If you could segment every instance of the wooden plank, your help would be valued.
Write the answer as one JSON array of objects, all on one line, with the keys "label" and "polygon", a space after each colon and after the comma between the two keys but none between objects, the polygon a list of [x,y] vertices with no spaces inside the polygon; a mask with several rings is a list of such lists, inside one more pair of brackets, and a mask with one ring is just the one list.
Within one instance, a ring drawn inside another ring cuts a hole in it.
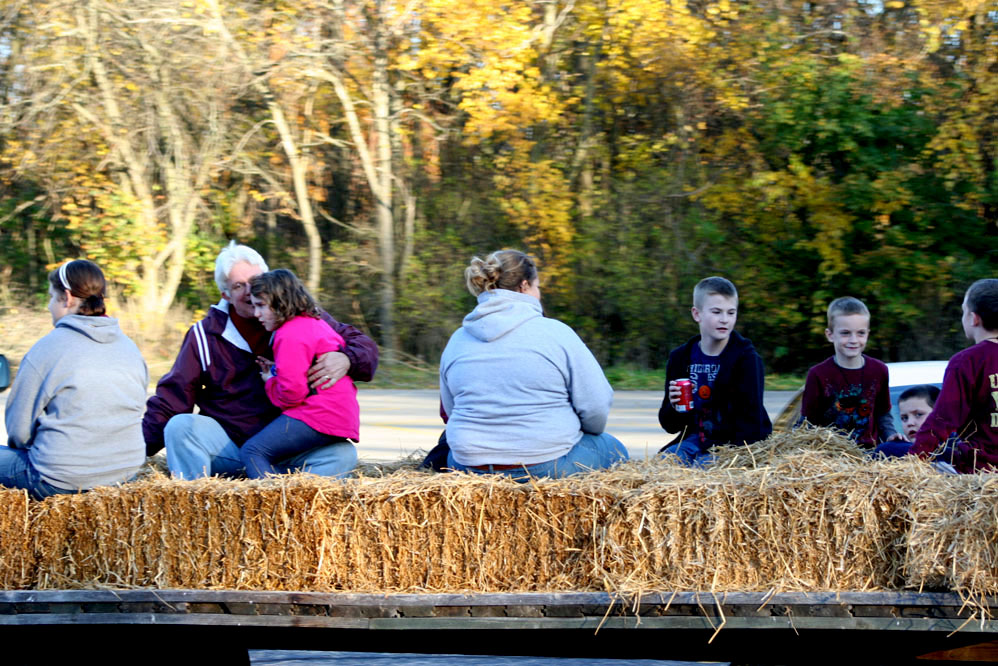
[{"label": "wooden plank", "polygon": [[[191,601],[202,603],[246,603],[303,604],[349,606],[353,605],[432,606],[500,606],[575,605],[631,605],[633,600],[610,594],[593,592],[539,593],[429,594],[379,594],[210,590],[56,590],[0,591],[0,604],[33,602],[112,603],[119,601],[181,603]],[[691,592],[643,594],[640,598],[640,605],[691,604],[713,605],[720,604],[754,605],[771,604],[800,605],[843,604],[869,605],[962,606],[964,601],[958,594],[945,592],[920,593],[908,591],[881,591],[877,592],[789,592],[772,594],[757,592],[731,592],[727,593]],[[998,599],[990,598],[987,602],[998,607]]]},{"label": "wooden plank", "polygon": [[88,625],[92,624],[272,627],[321,627],[331,629],[436,630],[552,628],[595,631],[597,627],[666,630],[682,628],[713,630],[724,622],[724,628],[769,629],[833,629],[863,631],[967,632],[996,633],[994,623],[966,622],[972,612],[958,595],[950,593],[874,592],[850,593],[738,593],[718,594],[691,592],[641,596],[636,618],[634,606],[606,593],[449,594],[379,595],[375,594],[202,590],[48,590],[0,592],[0,625]]},{"label": "wooden plank", "polygon": [[85,614],[33,614],[0,616],[0,626],[108,625],[129,626],[195,626],[265,628],[290,628],[369,629],[371,620],[366,619],[304,616],[248,616],[205,614],[153,614],[123,613],[103,614],[99,613]]},{"label": "wooden plank", "polygon": [[[37,613],[0,616],[0,626],[103,625],[136,626],[215,626],[256,628],[310,628],[397,631],[473,630],[522,631],[553,629],[595,631],[614,629],[643,630],[716,630],[722,623],[715,618],[688,616],[670,616],[649,618],[592,616],[579,618],[524,617],[429,617],[353,618],[322,616],[259,616],[216,614],[101,613]],[[959,629],[990,634],[998,634],[998,622],[972,623],[952,618],[811,617],[774,616],[770,617],[727,617],[721,629],[782,630],[830,630],[950,633]]]},{"label": "wooden plank", "polygon": [[[721,622],[702,617],[682,616],[646,618],[625,617],[547,618],[478,617],[470,618],[387,618],[371,620],[371,629],[384,630],[483,630],[575,629],[595,631],[599,629],[664,630],[687,629],[714,630],[721,626]],[[917,631],[950,633],[958,629],[998,633],[998,622],[986,622],[983,628],[977,623],[971,626],[960,620],[934,618],[916,619],[809,617],[728,617],[723,623],[723,629],[782,630]]]}]

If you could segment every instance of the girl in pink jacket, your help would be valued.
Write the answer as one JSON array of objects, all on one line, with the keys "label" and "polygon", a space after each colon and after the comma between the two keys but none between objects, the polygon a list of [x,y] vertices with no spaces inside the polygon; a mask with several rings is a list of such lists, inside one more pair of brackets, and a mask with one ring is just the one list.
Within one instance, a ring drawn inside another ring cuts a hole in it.
[{"label": "girl in pink jacket", "polygon": [[255,479],[277,472],[272,464],[320,446],[343,447],[343,465],[337,476],[344,476],[356,465],[356,451],[353,443],[359,439],[359,409],[354,381],[346,375],[329,388],[317,391],[308,387],[307,372],[317,356],[330,351],[342,351],[344,339],[319,318],[315,301],[295,275],[287,269],[277,269],[254,277],[250,282],[251,296],[255,316],[273,336],[274,361],[258,358],[266,393],[273,404],[283,410],[282,415],[244,443],[240,452],[248,476]]}]

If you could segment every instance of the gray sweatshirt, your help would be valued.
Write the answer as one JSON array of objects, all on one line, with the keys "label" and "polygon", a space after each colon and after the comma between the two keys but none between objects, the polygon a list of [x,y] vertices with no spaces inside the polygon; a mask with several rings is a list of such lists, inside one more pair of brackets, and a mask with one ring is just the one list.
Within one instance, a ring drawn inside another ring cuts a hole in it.
[{"label": "gray sweatshirt", "polygon": [[533,296],[499,289],[478,295],[478,306],[464,318],[463,326],[453,334],[441,357],[440,380],[442,406],[448,416],[447,439],[455,459],[463,465],[506,464],[533,464],[553,460],[567,453],[586,433],[603,433],[612,401],[612,390],[595,358],[575,332],[560,321],[543,317],[540,302]]},{"label": "gray sweatshirt", "polygon": [[133,476],[144,461],[145,446],[141,430],[148,380],[146,365],[136,345],[121,332],[116,319],[97,316],[66,315],[57,322],[56,327],[33,346],[22,360],[7,401],[6,422],[9,446],[28,450],[30,461],[46,482],[63,489],[84,489],[126,481]]}]

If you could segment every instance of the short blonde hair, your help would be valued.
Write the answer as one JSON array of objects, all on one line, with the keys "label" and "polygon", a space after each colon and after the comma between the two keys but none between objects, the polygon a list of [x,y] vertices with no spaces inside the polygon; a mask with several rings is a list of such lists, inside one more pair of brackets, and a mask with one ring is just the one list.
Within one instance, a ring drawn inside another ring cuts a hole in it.
[{"label": "short blonde hair", "polygon": [[738,296],[737,290],[732,282],[722,277],[713,276],[702,279],[695,287],[693,293],[693,304],[698,310],[702,309],[704,300],[710,295],[719,295],[737,300]]},{"label": "short blonde hair", "polygon": [[838,298],[834,300],[829,304],[827,312],[828,329],[833,331],[835,317],[839,316],[858,315],[864,315],[869,318],[870,313],[867,307],[863,302],[856,298],[847,296]]}]

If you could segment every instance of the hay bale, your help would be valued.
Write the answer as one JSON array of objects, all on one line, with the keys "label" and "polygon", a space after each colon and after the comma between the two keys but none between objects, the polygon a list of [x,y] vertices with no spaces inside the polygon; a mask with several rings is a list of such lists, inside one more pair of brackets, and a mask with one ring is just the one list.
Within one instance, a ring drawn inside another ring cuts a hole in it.
[{"label": "hay bale", "polygon": [[580,492],[574,482],[540,481],[532,485],[518,484],[503,478],[401,473],[388,478],[338,481],[298,475],[252,482],[211,479],[191,482],[154,479],[119,488],[102,488],[80,495],[55,497],[37,505],[34,544],[39,556],[37,588],[124,586],[129,587],[382,591],[461,590],[486,591],[600,589],[590,562],[596,528],[617,499],[613,494]]},{"label": "hay bale", "polygon": [[601,588],[601,582],[591,563],[599,529],[619,500],[614,492],[593,487],[586,477],[563,480],[539,480],[530,484],[515,483],[503,477],[456,474],[411,476],[403,474],[383,480],[353,484],[353,501],[339,521],[325,521],[324,558],[329,564],[324,587],[362,591],[540,591]]},{"label": "hay bale", "polygon": [[152,470],[144,480],[118,488],[106,488],[29,503],[23,493],[13,493],[1,513],[0,584],[7,588],[133,587],[382,592],[662,591],[666,590],[743,591],[875,590],[914,585],[998,593],[998,541],[991,532],[998,512],[998,487],[992,477],[943,477],[918,460],[870,462],[852,442],[831,430],[810,428],[777,435],[751,446],[721,448],[708,470],[687,469],[661,458],[626,463],[609,470],[563,479],[515,483],[504,477],[426,473],[412,459],[394,467],[370,467],[344,482],[299,474],[256,481],[174,481]]},{"label": "hay bale", "polygon": [[284,477],[274,481],[251,482],[210,479],[191,482],[153,479],[118,488],[100,488],[81,495],[53,497],[38,505],[35,535],[38,554],[38,588],[123,586],[133,587],[236,589],[309,589],[315,575],[319,550],[310,516],[315,505],[325,508],[337,494],[343,494],[339,483],[314,478]]},{"label": "hay bale", "polygon": [[26,491],[0,488],[0,589],[30,589],[35,579],[35,560],[31,536],[30,513],[31,502]]},{"label": "hay bale", "polygon": [[907,586],[919,589],[949,589],[975,597],[998,594],[998,474],[959,475],[927,474],[912,492],[910,511],[911,532],[907,540],[904,565]]},{"label": "hay bale", "polygon": [[614,554],[605,575],[612,588],[630,592],[657,590],[765,591],[770,590],[866,590],[895,588],[902,584],[901,555],[908,526],[906,522],[910,469],[892,462],[867,462],[855,446],[831,431],[818,432],[779,434],[756,445],[718,450],[716,465],[705,470],[685,469],[665,463],[659,475],[652,475],[621,501],[624,509],[620,523],[609,528],[606,549]]},{"label": "hay bale", "polygon": [[817,455],[838,461],[847,461],[859,465],[864,465],[868,462],[866,458],[867,451],[861,448],[840,431],[834,429],[805,425],[797,429],[789,431],[777,431],[764,440],[747,446],[726,446],[715,448],[715,467],[730,469],[756,469],[764,467],[777,467],[791,463],[801,456],[809,456],[808,465],[813,457]]}]

